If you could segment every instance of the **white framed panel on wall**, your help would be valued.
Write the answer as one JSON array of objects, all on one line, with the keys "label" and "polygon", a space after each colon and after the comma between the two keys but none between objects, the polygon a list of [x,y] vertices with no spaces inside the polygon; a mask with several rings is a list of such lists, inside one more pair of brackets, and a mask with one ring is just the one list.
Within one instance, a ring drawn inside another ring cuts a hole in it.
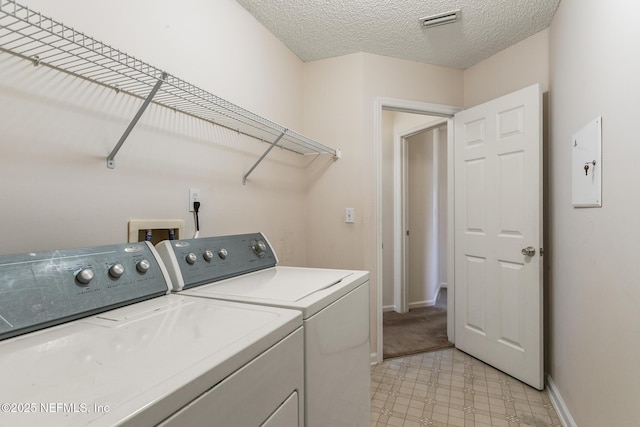
[{"label": "white framed panel on wall", "polygon": [[601,183],[602,177],[602,137],[601,126],[602,118],[598,117],[586,125],[572,136],[572,202],[574,207],[602,207]]}]

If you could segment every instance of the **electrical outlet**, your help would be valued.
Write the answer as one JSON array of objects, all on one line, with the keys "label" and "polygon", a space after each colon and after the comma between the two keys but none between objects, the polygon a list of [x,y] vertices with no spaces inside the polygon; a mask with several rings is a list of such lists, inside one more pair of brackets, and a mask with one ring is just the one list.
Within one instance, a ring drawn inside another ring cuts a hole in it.
[{"label": "electrical outlet", "polygon": [[200,190],[198,189],[189,189],[189,210],[190,212],[194,212],[194,208],[193,203],[195,202],[199,202],[200,200]]},{"label": "electrical outlet", "polygon": [[346,208],[345,215],[345,222],[348,223],[354,223],[355,212],[354,208]]}]

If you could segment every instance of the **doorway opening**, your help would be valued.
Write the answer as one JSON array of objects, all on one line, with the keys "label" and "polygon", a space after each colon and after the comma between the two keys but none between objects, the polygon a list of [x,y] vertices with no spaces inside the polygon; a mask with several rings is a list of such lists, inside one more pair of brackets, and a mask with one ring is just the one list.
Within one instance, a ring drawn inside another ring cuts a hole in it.
[{"label": "doorway opening", "polygon": [[[448,181],[447,274],[451,296],[447,305],[447,326],[449,339],[459,349],[538,389],[544,388],[543,345],[543,305],[542,260],[536,249],[542,250],[543,233],[542,208],[543,96],[538,83],[454,114],[456,119],[448,119],[447,126],[455,132],[449,132],[447,147],[448,159]],[[390,100],[377,100],[374,116],[374,136],[381,132],[382,108],[396,105]],[[382,139],[381,134],[374,138],[374,151],[379,173],[382,168],[380,150]],[[382,350],[381,327],[377,332],[377,349]],[[382,279],[383,265],[379,263],[375,278]],[[382,215],[380,189],[376,214]],[[434,110],[427,107],[422,113],[431,115]],[[381,173],[375,183],[381,187]],[[382,292],[381,280],[377,285],[377,291]],[[381,258],[382,244],[377,248]],[[378,303],[383,299],[378,292]],[[381,215],[379,236],[381,242]]]},{"label": "doorway opening", "polygon": [[447,227],[447,120],[442,117],[383,110],[382,172],[383,176],[382,200],[383,206],[383,242],[387,243],[383,248],[384,255],[383,276],[383,359],[436,350],[451,346],[447,336]]},{"label": "doorway opening", "polygon": [[[383,308],[390,309],[384,302],[385,291],[388,299],[389,291],[385,284],[402,282],[402,275],[408,275],[403,267],[393,268],[403,264],[402,248],[405,243],[406,227],[402,220],[400,192],[395,190],[401,180],[399,169],[395,168],[392,190],[393,198],[400,199],[392,204],[391,212],[389,212],[389,204],[384,203],[386,194],[388,200],[390,181],[388,175],[389,156],[384,156],[384,151],[390,149],[396,153],[390,157],[399,161],[402,148],[402,139],[408,139],[412,134],[439,125],[452,129],[452,116],[461,109],[456,107],[387,98],[377,98],[374,113],[374,121],[376,128],[374,141],[377,167],[376,173],[377,201],[377,236],[380,243],[377,247],[377,329],[376,362],[383,362]],[[447,152],[446,184],[443,191],[447,196],[446,209],[447,227],[442,241],[446,242],[446,277],[452,277],[453,259],[453,229],[452,166],[451,168],[453,140],[452,133],[447,131],[445,147],[439,149]],[[418,116],[423,123],[412,127],[406,125],[403,132],[398,132],[398,140],[390,147],[383,144],[384,136],[383,131],[389,133],[383,126],[386,112],[407,113],[411,116]],[[392,287],[393,301],[391,310],[396,312],[396,307],[401,310],[403,304],[409,309],[408,287]],[[447,334],[449,341],[454,342],[453,305],[453,283],[449,283],[447,304]],[[393,218],[392,229],[396,230],[389,235],[389,224],[385,222],[385,218]],[[425,120],[428,115],[431,121]]]}]

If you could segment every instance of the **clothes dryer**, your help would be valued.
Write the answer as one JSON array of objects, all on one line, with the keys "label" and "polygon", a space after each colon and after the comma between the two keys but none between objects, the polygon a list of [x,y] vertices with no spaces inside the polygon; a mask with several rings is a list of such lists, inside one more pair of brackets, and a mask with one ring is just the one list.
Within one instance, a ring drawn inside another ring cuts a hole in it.
[{"label": "clothes dryer", "polygon": [[207,299],[232,301],[255,305],[294,309],[302,313],[304,321],[305,389],[305,425],[312,427],[343,426],[370,426],[370,359],[369,336],[369,273],[365,271],[290,267],[278,266],[275,251],[262,233],[247,234],[160,242],[156,247],[169,273],[173,288],[177,295],[186,295]]}]

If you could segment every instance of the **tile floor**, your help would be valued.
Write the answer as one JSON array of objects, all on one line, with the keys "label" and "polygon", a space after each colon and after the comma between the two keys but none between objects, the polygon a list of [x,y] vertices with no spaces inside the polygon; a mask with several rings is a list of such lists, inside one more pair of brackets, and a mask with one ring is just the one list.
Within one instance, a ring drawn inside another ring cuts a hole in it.
[{"label": "tile floor", "polygon": [[493,426],[507,427],[522,426],[562,426],[546,392],[534,389],[458,350],[451,348],[437,351],[392,359],[371,368],[371,404],[372,426],[420,427],[425,426],[474,426],[478,427]]}]

